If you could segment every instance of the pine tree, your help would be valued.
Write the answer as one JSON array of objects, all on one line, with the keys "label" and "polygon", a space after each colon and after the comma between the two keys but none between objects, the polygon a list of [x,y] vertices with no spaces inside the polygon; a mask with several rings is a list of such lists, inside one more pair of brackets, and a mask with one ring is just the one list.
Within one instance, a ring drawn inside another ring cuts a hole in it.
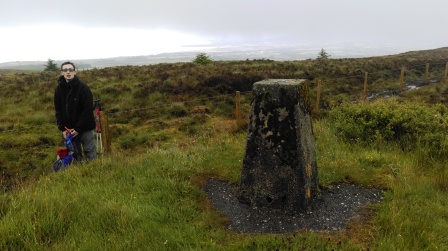
[{"label": "pine tree", "polygon": [[194,63],[203,64],[207,64],[212,62],[212,59],[205,53],[199,53],[193,61]]},{"label": "pine tree", "polygon": [[59,71],[59,69],[56,63],[54,63],[54,61],[50,59],[49,58],[46,65],[44,65],[45,67],[44,71]]},{"label": "pine tree", "polygon": [[319,54],[318,55],[317,59],[328,59],[331,55],[329,54],[322,48]]}]

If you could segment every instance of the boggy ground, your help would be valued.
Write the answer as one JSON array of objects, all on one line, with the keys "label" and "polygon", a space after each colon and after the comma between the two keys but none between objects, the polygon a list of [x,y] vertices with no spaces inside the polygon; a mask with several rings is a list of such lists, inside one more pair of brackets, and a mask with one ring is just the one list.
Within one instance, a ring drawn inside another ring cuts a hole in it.
[{"label": "boggy ground", "polygon": [[315,231],[336,232],[345,228],[348,221],[358,219],[363,217],[361,211],[371,204],[381,203],[383,191],[375,188],[365,188],[356,186],[352,184],[337,184],[322,190],[320,194],[315,198],[311,207],[303,213],[294,215],[288,215],[277,209],[263,208],[253,208],[246,204],[240,203],[237,198],[238,187],[221,180],[209,179],[203,187],[215,208],[225,215],[230,220],[228,228],[234,231],[242,233],[287,233],[296,232],[302,230]]}]

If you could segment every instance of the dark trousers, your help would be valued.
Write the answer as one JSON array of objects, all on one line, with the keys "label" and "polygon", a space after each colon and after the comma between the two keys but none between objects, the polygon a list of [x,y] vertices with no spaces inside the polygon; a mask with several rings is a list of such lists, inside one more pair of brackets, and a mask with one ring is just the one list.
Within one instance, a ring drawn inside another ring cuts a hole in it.
[{"label": "dark trousers", "polygon": [[94,137],[93,130],[92,131],[88,131],[81,133],[80,133],[75,137],[72,140],[75,150],[74,157],[76,161],[81,163],[83,159],[83,153],[87,162],[89,162],[96,159],[97,157],[97,149],[95,143]]}]

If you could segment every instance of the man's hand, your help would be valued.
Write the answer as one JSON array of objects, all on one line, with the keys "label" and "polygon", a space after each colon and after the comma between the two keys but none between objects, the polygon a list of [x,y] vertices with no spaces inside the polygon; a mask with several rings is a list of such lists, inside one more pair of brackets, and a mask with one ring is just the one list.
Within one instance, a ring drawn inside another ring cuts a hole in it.
[{"label": "man's hand", "polygon": [[64,139],[67,139],[67,133],[70,133],[74,137],[78,135],[78,131],[77,133],[74,129],[70,129],[66,127],[66,129],[65,127],[66,131],[63,131],[63,135]]},{"label": "man's hand", "polygon": [[70,133],[74,136],[72,137],[76,137],[78,135],[78,131],[77,133],[73,128]]}]

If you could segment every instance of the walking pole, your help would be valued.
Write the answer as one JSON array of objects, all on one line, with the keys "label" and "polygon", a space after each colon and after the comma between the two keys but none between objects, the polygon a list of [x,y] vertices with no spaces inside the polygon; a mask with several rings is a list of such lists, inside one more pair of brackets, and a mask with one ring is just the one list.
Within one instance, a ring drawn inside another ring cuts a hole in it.
[{"label": "walking pole", "polygon": [[101,132],[100,113],[101,109],[100,102],[99,104],[100,99],[98,99],[94,101],[95,115],[96,128],[95,128],[97,143],[97,151],[102,154],[103,152],[102,137]]}]

